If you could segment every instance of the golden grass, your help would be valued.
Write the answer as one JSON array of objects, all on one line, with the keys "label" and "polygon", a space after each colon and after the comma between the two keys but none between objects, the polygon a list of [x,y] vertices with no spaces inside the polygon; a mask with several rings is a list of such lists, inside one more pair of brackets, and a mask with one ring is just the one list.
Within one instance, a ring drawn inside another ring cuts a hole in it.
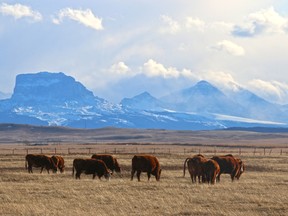
[{"label": "golden grass", "polygon": [[73,159],[77,157],[83,157],[87,158],[92,155],[64,155],[67,168],[64,174],[48,174],[45,170],[41,175],[39,169],[34,169],[34,174],[28,174],[24,167],[24,155],[0,155],[0,215],[246,215],[287,215],[288,209],[288,197],[287,193],[288,183],[288,156],[243,156],[242,158],[247,166],[246,172],[242,175],[240,180],[232,183],[228,175],[223,175],[220,182],[215,185],[199,184],[192,184],[188,172],[183,179],[183,162],[188,155],[179,154],[165,155],[157,155],[163,169],[160,182],[156,182],[154,176],[148,183],[146,174],[142,173],[140,183],[134,177],[134,181],[130,181],[130,168],[133,155],[125,154],[117,154],[118,161],[123,168],[123,175],[115,174],[110,181],[102,180],[93,180],[91,175],[81,175],[81,180],[75,180],[71,174],[71,167]]}]

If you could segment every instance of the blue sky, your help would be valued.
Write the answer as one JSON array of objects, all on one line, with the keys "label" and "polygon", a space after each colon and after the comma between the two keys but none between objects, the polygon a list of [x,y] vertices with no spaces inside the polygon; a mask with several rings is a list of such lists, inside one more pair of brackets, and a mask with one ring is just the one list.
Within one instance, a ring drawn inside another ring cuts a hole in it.
[{"label": "blue sky", "polygon": [[223,89],[234,89],[236,84],[249,89],[271,101],[283,104],[288,104],[288,78],[287,74],[288,62],[288,5],[286,0],[255,0],[251,1],[209,0],[165,0],[154,1],[146,0],[115,0],[97,1],[53,0],[47,1],[28,0],[24,1],[0,1],[0,92],[13,92],[16,74],[27,73],[35,73],[40,71],[63,72],[81,82],[96,95],[107,99],[113,102],[119,102],[122,98],[135,96],[143,91],[147,91],[158,98],[173,91],[192,86],[198,81],[204,79]]}]

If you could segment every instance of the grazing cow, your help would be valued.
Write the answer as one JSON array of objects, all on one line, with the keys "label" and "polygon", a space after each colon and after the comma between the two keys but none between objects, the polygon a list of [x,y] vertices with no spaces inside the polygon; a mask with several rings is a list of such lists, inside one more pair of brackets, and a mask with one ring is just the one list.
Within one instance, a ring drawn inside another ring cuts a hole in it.
[{"label": "grazing cow", "polygon": [[[237,160],[230,154],[231,155],[219,156],[215,156],[210,159],[212,159],[216,161],[219,165],[220,167],[220,171],[218,175],[217,176],[217,181],[220,181],[220,176],[222,173],[229,174],[230,174],[231,178],[231,179],[233,182],[236,175],[239,170],[239,164]],[[239,176],[240,178],[240,175]]]},{"label": "grazing cow", "polygon": [[220,167],[218,163],[214,160],[208,160],[203,163],[203,173],[204,177],[202,179],[209,184],[214,184],[216,182],[216,178],[217,176],[220,172]]},{"label": "grazing cow", "polygon": [[65,166],[64,164],[64,160],[62,156],[56,156],[54,154],[51,158],[57,167],[60,171],[62,174],[64,171]]},{"label": "grazing cow", "polygon": [[25,163],[25,167],[27,170],[27,162],[28,164],[28,172],[33,174],[32,167],[41,167],[41,169],[40,173],[42,173],[42,172],[45,167],[48,173],[51,168],[55,173],[57,171],[57,167],[51,158],[45,155],[27,154],[25,158],[26,159]]},{"label": "grazing cow", "polygon": [[202,177],[202,182],[206,181],[205,180],[204,169],[204,163],[208,160],[202,155],[195,155],[195,156],[191,158],[187,158],[184,163],[184,174],[185,176],[185,171],[186,167],[185,166],[187,160],[188,171],[189,171],[192,182],[192,183],[196,183],[196,177],[198,177],[198,181],[199,183],[201,182],[200,178]]},{"label": "grazing cow", "polygon": [[94,159],[74,159],[73,164],[72,172],[72,176],[74,176],[74,170],[76,170],[76,179],[80,179],[80,176],[83,171],[86,174],[92,174],[94,179],[96,175],[97,175],[100,180],[103,175],[108,181],[110,178],[110,174],[107,167],[103,161],[102,160]]},{"label": "grazing cow", "polygon": [[[193,158],[189,157],[185,159],[183,169],[183,177],[185,177],[186,167],[187,161],[188,161]],[[204,155],[200,154],[198,154],[192,157],[200,157],[205,158]]]},{"label": "grazing cow", "polygon": [[245,165],[243,161],[239,158],[236,158],[236,160],[238,163],[238,170],[235,176],[238,181],[241,175],[242,175],[245,170]]},{"label": "grazing cow", "polygon": [[147,172],[148,180],[149,181],[152,173],[155,177],[158,182],[160,179],[161,172],[160,165],[158,160],[155,156],[147,155],[135,155],[132,159],[132,163],[131,180],[133,180],[134,175],[137,170],[137,177],[139,182],[140,180],[140,176],[141,172]]},{"label": "grazing cow", "polygon": [[121,170],[116,158],[111,155],[107,154],[94,154],[93,153],[92,158],[101,160],[106,164],[107,168],[111,170],[113,175],[114,171],[118,173],[121,173]]}]

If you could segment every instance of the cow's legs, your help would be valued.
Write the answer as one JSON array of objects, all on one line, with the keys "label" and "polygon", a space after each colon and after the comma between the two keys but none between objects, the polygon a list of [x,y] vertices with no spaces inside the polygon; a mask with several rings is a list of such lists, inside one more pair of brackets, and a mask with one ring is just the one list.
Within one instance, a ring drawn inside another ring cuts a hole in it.
[{"label": "cow's legs", "polygon": [[212,181],[211,176],[212,178],[211,173],[207,173],[206,176],[206,180],[208,184],[211,183],[212,185]]},{"label": "cow's legs", "polygon": [[138,181],[140,181],[140,177],[141,171],[137,171],[137,175]]},{"label": "cow's legs", "polygon": [[[201,176],[202,178],[202,182],[205,182],[205,177],[202,175],[203,176],[199,175],[198,176],[198,183],[201,183]],[[195,183],[196,181],[196,175],[195,177]]]},{"label": "cow's legs", "polygon": [[29,165],[28,168],[28,173],[33,173],[32,168],[33,167]]},{"label": "cow's legs", "polygon": [[191,174],[190,175],[192,182],[193,184],[194,182],[194,176],[195,175]]},{"label": "cow's legs", "polygon": [[132,170],[131,173],[131,182],[133,179],[134,175],[136,171],[137,170]]},{"label": "cow's legs", "polygon": [[221,173],[219,173],[216,178],[216,181],[219,182],[220,182],[220,177]]},{"label": "cow's legs", "polygon": [[231,175],[231,179],[233,182],[236,175],[238,170],[236,169],[232,171]]},{"label": "cow's legs", "polygon": [[214,171],[212,175],[211,184],[215,184],[216,180],[216,171]]},{"label": "cow's legs", "polygon": [[147,172],[148,180],[149,182],[151,175],[151,173],[149,172]]},{"label": "cow's legs", "polygon": [[76,179],[80,179],[81,172],[76,171],[75,179],[76,177]]},{"label": "cow's legs", "polygon": [[45,167],[41,167],[40,173],[42,173],[42,172],[44,168]]}]

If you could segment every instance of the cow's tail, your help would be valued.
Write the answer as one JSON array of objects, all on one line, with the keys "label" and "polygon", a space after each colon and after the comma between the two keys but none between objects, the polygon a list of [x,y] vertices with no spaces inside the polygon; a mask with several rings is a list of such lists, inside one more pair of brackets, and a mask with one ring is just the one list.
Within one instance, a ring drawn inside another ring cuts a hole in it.
[{"label": "cow's tail", "polygon": [[27,159],[25,159],[25,168],[27,171],[28,166],[27,168]]},{"label": "cow's tail", "polygon": [[191,159],[190,156],[188,159],[187,157],[184,163],[183,172],[183,177],[185,177],[186,165],[188,160]]},{"label": "cow's tail", "polygon": [[75,167],[74,169],[74,165],[73,163],[72,170],[72,177],[74,177],[74,173]]}]

